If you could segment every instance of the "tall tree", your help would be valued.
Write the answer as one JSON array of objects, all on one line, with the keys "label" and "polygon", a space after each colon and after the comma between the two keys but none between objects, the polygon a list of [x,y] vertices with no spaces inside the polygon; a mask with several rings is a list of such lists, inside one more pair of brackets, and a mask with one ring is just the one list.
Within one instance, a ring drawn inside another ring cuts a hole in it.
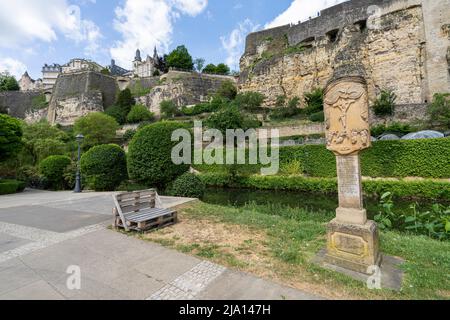
[{"label": "tall tree", "polygon": [[192,57],[189,53],[187,48],[183,45],[182,45],[180,46],[179,46],[168,55],[166,59],[167,66],[170,68],[182,69],[183,70],[192,71],[194,67],[194,65]]},{"label": "tall tree", "polygon": [[205,64],[205,59],[201,58],[196,58],[194,61],[195,68],[198,72],[202,72],[203,68]]},{"label": "tall tree", "polygon": [[0,91],[16,91],[20,90],[20,87],[17,81],[14,76],[12,76],[7,72],[2,72],[4,73],[0,73]]}]

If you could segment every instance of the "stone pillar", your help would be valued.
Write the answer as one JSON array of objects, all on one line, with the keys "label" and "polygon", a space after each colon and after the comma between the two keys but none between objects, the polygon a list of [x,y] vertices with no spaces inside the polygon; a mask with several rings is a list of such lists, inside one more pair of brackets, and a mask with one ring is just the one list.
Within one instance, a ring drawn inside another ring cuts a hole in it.
[{"label": "stone pillar", "polygon": [[378,231],[376,223],[372,221],[368,221],[366,211],[363,207],[363,198],[360,159],[359,152],[371,146],[371,138],[368,120],[368,101],[367,86],[363,77],[355,76],[339,78],[329,83],[325,92],[325,108],[327,143],[327,148],[335,153],[337,162],[339,201],[339,207],[336,211],[336,218],[328,224],[328,240],[325,261],[330,264],[361,273],[370,274],[368,268],[375,265],[380,265],[381,261],[378,244]]}]

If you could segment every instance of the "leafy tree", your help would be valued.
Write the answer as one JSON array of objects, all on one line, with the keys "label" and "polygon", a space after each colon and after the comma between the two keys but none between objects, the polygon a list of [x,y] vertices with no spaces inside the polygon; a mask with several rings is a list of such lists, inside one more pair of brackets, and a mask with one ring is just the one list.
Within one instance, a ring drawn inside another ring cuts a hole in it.
[{"label": "leafy tree", "polygon": [[105,110],[105,114],[115,119],[118,124],[121,125],[125,124],[127,120],[127,116],[126,109],[116,105],[110,107]]},{"label": "leafy tree", "polygon": [[0,73],[0,92],[3,91],[16,91],[20,90],[20,87],[17,81],[14,76],[12,76],[7,72],[2,72],[4,73]]},{"label": "leafy tree", "polygon": [[194,64],[195,68],[198,72],[202,72],[203,68],[205,64],[205,59],[201,58],[197,58],[194,60]]},{"label": "leafy tree", "polygon": [[173,118],[176,116],[180,114],[180,112],[178,109],[178,108],[175,103],[171,100],[165,100],[161,102],[160,107],[161,113],[163,118]]},{"label": "leafy tree", "polygon": [[256,120],[242,114],[241,114],[236,106],[230,106],[230,107],[222,109],[216,113],[212,114],[206,121],[206,125],[210,128],[219,130],[225,135],[227,129],[241,129],[246,130],[252,128],[259,127],[261,124]]},{"label": "leafy tree", "polygon": [[306,105],[305,111],[307,115],[311,115],[318,112],[323,111],[324,91],[322,88],[317,88],[312,91],[313,92],[308,92],[304,94],[305,105]]},{"label": "leafy tree", "polygon": [[189,71],[193,71],[194,65],[192,57],[189,53],[187,48],[183,45],[182,45],[180,46],[179,46],[168,55],[166,59],[167,66],[170,68],[175,68]]},{"label": "leafy tree", "polygon": [[250,111],[254,111],[260,107],[264,101],[264,97],[265,96],[260,93],[256,92],[246,92],[237,95],[235,100],[234,103],[237,107]]},{"label": "leafy tree", "polygon": [[97,145],[111,143],[114,139],[116,135],[116,132],[119,126],[115,119],[103,113],[99,112],[94,112],[76,120],[74,127],[74,131],[76,135],[83,134],[85,138],[84,137],[83,148],[86,150],[91,148]]},{"label": "leafy tree", "polygon": [[236,98],[237,92],[237,88],[235,84],[231,81],[228,80],[223,82],[222,83],[217,93],[219,96],[225,98],[229,100],[233,100]]},{"label": "leafy tree", "polygon": [[6,160],[16,154],[22,147],[22,137],[23,133],[20,121],[7,115],[0,114],[0,161]]},{"label": "leafy tree", "polygon": [[222,63],[221,63],[216,66],[215,74],[224,75],[228,75],[230,73],[230,69],[226,64]]},{"label": "leafy tree", "polygon": [[149,121],[153,120],[154,116],[154,114],[147,109],[144,105],[137,105],[133,106],[130,112],[127,116],[127,122],[130,123],[137,123],[145,121]]},{"label": "leafy tree", "polygon": [[450,129],[450,93],[444,94],[438,93],[434,95],[432,103],[428,107],[427,113],[428,113],[430,120],[430,124],[435,127],[441,128],[445,130]]},{"label": "leafy tree", "polygon": [[203,70],[203,73],[212,74],[214,74],[216,71],[216,65],[212,64],[208,64]]},{"label": "leafy tree", "polygon": [[379,96],[375,102],[374,101],[373,107],[375,115],[383,117],[384,116],[392,115],[394,112],[395,107],[395,103],[397,98],[396,94],[393,91],[389,90],[382,90]]},{"label": "leafy tree", "polygon": [[136,103],[131,91],[129,88],[127,88],[125,89],[119,93],[116,103],[116,105],[124,109],[124,112],[125,110],[127,115],[129,111],[130,111],[132,106]]}]

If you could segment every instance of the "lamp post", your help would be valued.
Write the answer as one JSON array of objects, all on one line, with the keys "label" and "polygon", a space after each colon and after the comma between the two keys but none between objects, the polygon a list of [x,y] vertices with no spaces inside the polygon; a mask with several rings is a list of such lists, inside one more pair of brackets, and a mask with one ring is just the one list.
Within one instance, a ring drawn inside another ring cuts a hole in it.
[{"label": "lamp post", "polygon": [[76,179],[76,183],[74,191],[76,193],[80,193],[82,192],[81,187],[81,182],[80,167],[81,149],[81,144],[84,138],[85,137],[81,134],[80,134],[76,136],[76,140],[78,143],[78,157],[77,166]]}]

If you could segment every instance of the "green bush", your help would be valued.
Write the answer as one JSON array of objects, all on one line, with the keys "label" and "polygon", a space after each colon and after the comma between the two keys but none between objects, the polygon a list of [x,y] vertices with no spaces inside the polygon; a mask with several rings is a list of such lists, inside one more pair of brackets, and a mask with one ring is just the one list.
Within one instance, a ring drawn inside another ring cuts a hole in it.
[{"label": "green bush", "polygon": [[[207,186],[214,187],[224,187],[269,190],[275,190],[318,193],[327,194],[337,194],[337,178],[314,178],[298,176],[263,176],[257,175],[232,177],[226,173],[206,173],[198,176]],[[446,182],[431,180],[420,180],[416,181],[402,180],[363,180],[363,189],[366,196],[380,198],[385,192],[391,192],[399,198],[406,198],[429,199],[450,201],[450,183]]]},{"label": "green bush", "polygon": [[227,129],[243,129],[244,131],[251,128],[256,128],[261,126],[261,122],[251,116],[240,113],[236,106],[230,106],[222,109],[208,117],[205,123],[208,127],[212,129],[216,129],[220,131],[225,135]]},{"label": "green bush", "polygon": [[15,180],[0,180],[0,195],[14,194],[15,193],[21,192],[25,189],[26,185],[24,182]]},{"label": "green bush", "polygon": [[105,110],[105,114],[115,119],[117,123],[121,125],[125,124],[127,120],[127,116],[126,109],[116,105],[110,107]]},{"label": "green bush", "polygon": [[131,129],[130,129],[126,131],[123,137],[124,140],[128,142],[129,141],[131,141],[135,134],[136,134],[137,130]]},{"label": "green bush", "polygon": [[159,122],[145,127],[139,130],[134,137],[129,145],[128,158],[128,169],[131,179],[149,186],[165,187],[169,183],[189,169],[189,164],[185,164],[177,165],[173,163],[171,156],[172,149],[180,143],[171,141],[172,133],[178,129],[187,128],[186,124],[175,122]]},{"label": "green bush", "polygon": [[223,82],[222,83],[217,93],[219,96],[225,98],[229,100],[233,100],[236,98],[237,92],[237,88],[235,84],[231,81],[228,80]]},{"label": "green bush", "polygon": [[393,115],[395,107],[395,104],[397,97],[393,91],[389,90],[382,90],[379,96],[372,106],[374,111],[375,115],[382,117],[384,116]]},{"label": "green bush", "polygon": [[323,108],[324,94],[324,89],[320,88],[315,88],[312,92],[308,92],[304,94],[304,98],[306,107],[305,108],[305,112],[307,115],[311,115],[318,112],[323,111],[324,107]]},{"label": "green bush", "polygon": [[309,120],[313,122],[324,122],[325,120],[325,116],[323,111],[319,111],[319,112],[311,114],[309,117]]},{"label": "green bush", "polygon": [[50,189],[55,190],[64,190],[68,188],[67,184],[64,177],[64,173],[66,169],[72,162],[70,158],[66,156],[50,156],[42,161],[39,166],[40,173],[45,176],[48,181]]},{"label": "green bush", "polygon": [[181,114],[181,112],[174,102],[171,100],[165,100],[160,103],[160,108],[162,117],[166,119],[171,118],[173,118]]},{"label": "green bush", "polygon": [[45,138],[47,139],[38,139],[34,141],[33,150],[35,156],[38,163],[44,159],[52,155],[64,155],[67,150],[66,143],[59,140]]},{"label": "green bush", "polygon": [[80,134],[80,133],[84,135],[83,148],[85,150],[97,145],[106,144],[111,142],[115,139],[116,135],[116,131],[118,130],[119,126],[115,119],[103,113],[99,112],[94,112],[76,120],[74,127],[75,134]]},{"label": "green bush", "polygon": [[408,124],[397,123],[393,123],[389,125],[386,125],[382,124],[371,127],[371,132],[372,136],[377,137],[378,137],[385,133],[389,133],[396,134],[402,136],[410,133],[414,131],[414,129]]},{"label": "green bush", "polygon": [[243,109],[249,111],[253,111],[257,110],[261,106],[264,101],[265,97],[261,93],[257,92],[246,92],[237,95],[233,103],[236,106],[240,109]]},{"label": "green bush", "polygon": [[14,118],[4,114],[0,114],[0,161],[3,161],[11,157],[19,152],[22,147],[22,139],[23,133],[21,123],[20,121]]},{"label": "green bush", "polygon": [[31,166],[27,165],[22,167],[17,170],[16,175],[17,179],[18,179],[25,182],[27,187],[35,189],[43,190],[48,189],[49,185],[47,178],[41,174],[40,173],[38,169],[38,168]]},{"label": "green bush", "polygon": [[131,110],[127,116],[127,122],[130,123],[137,123],[145,121],[150,121],[154,119],[154,113],[150,112],[145,106],[141,105],[136,105],[131,108]]},{"label": "green bush", "polygon": [[450,129],[450,93],[444,94],[436,93],[433,98],[433,102],[429,106],[427,111],[430,119],[430,124],[434,127],[440,128],[444,130]]},{"label": "green bush", "polygon": [[135,100],[130,89],[128,88],[127,88],[120,92],[119,93],[115,104],[123,109],[125,114],[128,114],[130,111],[132,106],[135,105]]},{"label": "green bush", "polygon": [[127,171],[126,154],[118,145],[110,144],[108,145],[102,145],[94,147],[84,154],[81,159],[81,172],[87,187],[96,191],[114,191],[122,182],[128,178]]},{"label": "green bush", "polygon": [[172,196],[182,197],[197,198],[201,199],[204,195],[205,191],[205,185],[203,181],[195,175],[190,173],[185,173],[176,179],[171,185],[167,193]]}]

